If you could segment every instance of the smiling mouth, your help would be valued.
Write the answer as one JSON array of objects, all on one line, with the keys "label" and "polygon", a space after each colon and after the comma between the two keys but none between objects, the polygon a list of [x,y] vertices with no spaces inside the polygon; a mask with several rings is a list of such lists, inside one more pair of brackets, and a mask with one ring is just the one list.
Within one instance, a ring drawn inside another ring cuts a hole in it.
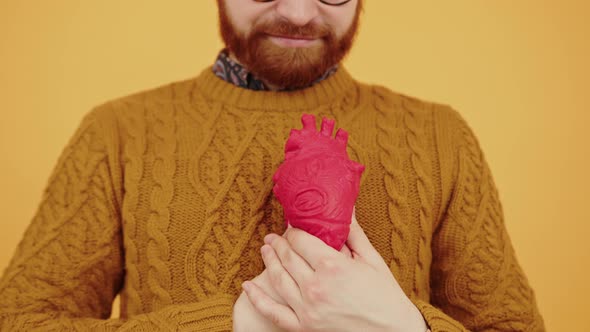
[{"label": "smiling mouth", "polygon": [[274,42],[274,43],[284,47],[305,47],[310,46],[319,41],[320,39],[319,37],[309,36],[293,36],[275,35],[269,34],[269,39]]},{"label": "smiling mouth", "polygon": [[296,40],[313,40],[318,39],[318,37],[312,36],[299,36],[295,35],[291,36],[287,35],[281,35],[269,34],[269,36],[278,38]]}]

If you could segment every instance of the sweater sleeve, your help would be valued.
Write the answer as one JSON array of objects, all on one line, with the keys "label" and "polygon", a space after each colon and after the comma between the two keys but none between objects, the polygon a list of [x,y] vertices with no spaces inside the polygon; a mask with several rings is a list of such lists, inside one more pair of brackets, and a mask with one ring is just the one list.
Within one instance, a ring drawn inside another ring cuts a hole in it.
[{"label": "sweater sleeve", "polygon": [[52,330],[145,331],[178,330],[183,331],[231,331],[231,318],[234,299],[231,295],[221,295],[199,303],[169,305],[157,311],[131,317],[127,319],[109,319],[113,300],[123,286],[124,272],[124,256],[121,230],[120,199],[112,174],[114,168],[109,168],[109,157],[103,137],[104,129],[100,124],[103,113],[97,108],[87,114],[61,154],[47,184],[40,204],[0,281],[0,331]]},{"label": "sweater sleeve", "polygon": [[433,261],[431,271],[431,303],[414,301],[433,332],[454,331],[544,331],[544,322],[538,310],[534,293],[518,261],[505,225],[501,203],[490,169],[473,131],[458,112],[446,107],[440,115],[440,127],[449,142],[448,147],[439,146],[440,160],[449,159],[451,192],[445,212],[436,227],[432,241]]}]

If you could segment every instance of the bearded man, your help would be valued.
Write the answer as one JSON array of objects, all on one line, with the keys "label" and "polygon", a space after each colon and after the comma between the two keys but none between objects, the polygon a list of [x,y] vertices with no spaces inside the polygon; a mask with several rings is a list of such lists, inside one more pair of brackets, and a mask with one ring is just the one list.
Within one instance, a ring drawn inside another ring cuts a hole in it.
[{"label": "bearded man", "polygon": [[[25,330],[218,331],[376,331],[416,332],[433,331],[544,331],[534,294],[517,260],[504,223],[502,209],[491,173],[474,133],[458,112],[446,105],[425,101],[355,80],[341,63],[353,45],[362,11],[362,0],[218,0],[221,35],[225,44],[214,64],[193,78],[123,97],[97,106],[85,116],[57,163],[38,209],[0,282],[0,326],[7,331]],[[304,113],[330,118],[349,132],[348,154],[365,167],[348,237],[339,251],[299,228],[286,228],[281,205],[273,195],[273,174],[283,161],[284,142]],[[121,294],[121,318],[108,319],[115,295]]]}]

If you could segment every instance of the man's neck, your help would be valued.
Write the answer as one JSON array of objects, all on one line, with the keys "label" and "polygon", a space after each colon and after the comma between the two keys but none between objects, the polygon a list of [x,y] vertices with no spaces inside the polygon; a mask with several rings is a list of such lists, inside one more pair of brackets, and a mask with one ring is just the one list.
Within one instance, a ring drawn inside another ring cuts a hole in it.
[{"label": "man's neck", "polygon": [[[264,80],[256,77],[243,65],[238,60],[233,54],[226,49],[220,51],[213,67],[213,72],[219,77],[229,82],[241,87],[256,90],[276,91],[291,90],[288,88],[271,84]],[[331,68],[323,75],[313,82],[310,86],[327,78],[337,71],[339,65],[336,65]]]}]

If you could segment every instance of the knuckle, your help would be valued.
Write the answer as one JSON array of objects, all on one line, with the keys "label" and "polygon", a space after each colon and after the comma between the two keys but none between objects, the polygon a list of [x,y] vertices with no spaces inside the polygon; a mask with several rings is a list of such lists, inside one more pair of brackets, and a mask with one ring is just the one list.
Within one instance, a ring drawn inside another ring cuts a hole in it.
[{"label": "knuckle", "polygon": [[293,239],[294,233],[295,233],[292,229],[288,229],[286,233],[285,232],[285,237],[290,243]]},{"label": "knuckle", "polygon": [[285,239],[281,237],[277,237],[271,244],[271,245],[279,255],[284,253],[285,249],[286,249],[286,241]]},{"label": "knuckle", "polygon": [[274,325],[279,326],[280,326],[281,322],[281,318],[280,317],[277,313],[273,312],[272,312],[270,313],[269,314],[269,318]]},{"label": "knuckle", "polygon": [[297,269],[296,265],[291,262],[284,262],[283,265],[284,269],[289,273],[296,270]]},{"label": "knuckle", "polygon": [[282,240],[280,244],[277,245],[276,250],[277,254],[282,265],[286,268],[291,268],[295,266],[297,262],[296,258],[297,258],[295,253],[287,243],[284,239]]},{"label": "knuckle", "polygon": [[300,320],[302,326],[307,327],[317,327],[320,321],[319,320],[319,315],[317,311],[311,310],[304,310],[301,315]]},{"label": "knuckle", "polygon": [[276,283],[277,281],[280,277],[281,272],[281,268],[279,266],[275,265],[274,265],[269,268],[269,272],[270,278],[273,283]]},{"label": "knuckle", "polygon": [[285,252],[283,254],[283,261],[282,259],[283,266],[285,266],[287,268],[291,268],[295,266],[297,261],[296,260],[295,254],[292,250],[288,249],[290,250],[285,250]]},{"label": "knuckle", "polygon": [[322,258],[318,263],[318,268],[327,272],[337,272],[341,269],[340,268],[337,264],[337,262],[332,258]]},{"label": "knuckle", "polygon": [[261,308],[264,306],[262,300],[258,295],[254,294],[249,297],[249,299],[253,306],[257,308]]},{"label": "knuckle", "polygon": [[317,282],[313,282],[308,284],[307,288],[305,290],[305,295],[313,302],[320,302],[324,300],[325,296],[325,292],[322,286]]},{"label": "knuckle", "polygon": [[288,285],[288,275],[283,269],[279,268],[275,268],[272,272],[270,278],[271,276],[271,281],[273,285],[277,286],[279,288],[283,288]]},{"label": "knuckle", "polygon": [[286,235],[286,239],[289,243],[294,244],[298,241],[299,237],[298,236],[298,232],[299,231],[291,229]]},{"label": "knuckle", "polygon": [[287,286],[288,282],[287,281],[287,275],[286,277],[285,273],[280,273],[277,277],[275,281],[275,283],[278,288],[283,289]]},{"label": "knuckle", "polygon": [[288,248],[282,248],[282,261],[283,265],[292,265],[294,261],[294,253]]}]

